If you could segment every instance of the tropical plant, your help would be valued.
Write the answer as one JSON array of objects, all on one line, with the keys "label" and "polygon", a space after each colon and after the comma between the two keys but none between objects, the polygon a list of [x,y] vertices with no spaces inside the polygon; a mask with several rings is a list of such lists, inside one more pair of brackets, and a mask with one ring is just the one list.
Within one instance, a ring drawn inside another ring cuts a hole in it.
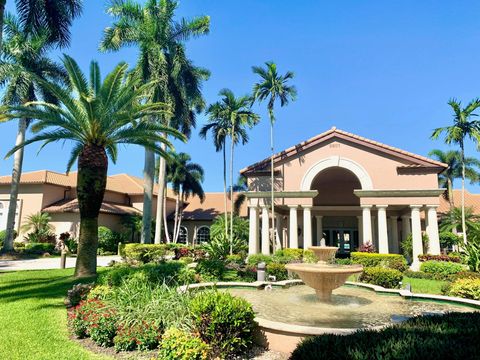
[{"label": "tropical plant", "polygon": [[467,232],[465,221],[465,180],[466,176],[465,147],[465,140],[470,139],[474,141],[478,146],[480,142],[480,121],[471,118],[478,116],[474,112],[480,105],[480,99],[475,99],[471,101],[463,108],[461,102],[454,99],[452,99],[448,102],[454,113],[453,125],[444,127],[436,128],[433,132],[431,136],[432,139],[438,139],[441,135],[445,133],[444,142],[449,145],[454,144],[458,145],[460,149],[462,172],[462,200],[461,204],[462,214],[462,231],[464,244],[467,242]]},{"label": "tropical plant", "polygon": [[[191,162],[191,157],[185,153],[172,153],[167,163],[167,182],[171,184],[173,192],[176,194],[176,203],[174,216],[173,235],[173,242],[176,244],[180,233],[180,229],[183,213],[184,205],[189,197],[196,196],[203,202],[205,198],[205,194],[202,185],[204,178],[204,170],[199,164]],[[164,226],[168,226],[166,222]]]},{"label": "tropical plant", "polygon": [[[237,216],[240,214],[240,211],[247,198],[246,197],[245,192],[248,191],[248,181],[246,176],[240,175],[237,179],[237,183],[233,185],[233,193],[236,193],[236,197],[235,195],[233,202],[234,215]],[[232,192],[230,187],[229,189],[229,193],[228,197],[230,201],[232,201],[231,194]]]},{"label": "tropical plant", "polygon": [[225,230],[228,226],[223,216],[219,216],[212,224],[210,228],[210,242],[204,245],[204,249],[206,250],[210,257],[217,259],[226,259],[228,255],[246,252],[248,248],[248,239],[249,225],[248,221],[237,216],[233,217],[233,237],[231,238],[225,235]]},{"label": "tropical plant", "polygon": [[[442,219],[439,228],[440,232],[451,232],[460,227],[462,227],[462,208],[455,207],[446,214]],[[467,235],[476,230],[479,229],[479,225],[480,217],[475,214],[473,207],[465,207],[463,214],[466,232]]]},{"label": "tropical plant", "polygon": [[[4,94],[2,100],[3,105],[22,105],[39,99],[54,101],[53,97],[35,80],[40,79],[53,82],[65,83],[67,79],[66,71],[58,64],[48,58],[47,53],[52,48],[47,31],[43,30],[33,34],[28,32],[13,15],[8,14],[5,18],[4,31],[6,35],[1,55],[0,66],[0,86],[4,88]],[[20,148],[14,155],[6,231],[7,230],[4,252],[13,250],[15,219],[17,208],[18,190],[22,169],[24,149]],[[18,130],[15,145],[20,145],[24,141],[27,128],[34,119],[23,118],[18,120]]]},{"label": "tropical plant", "polygon": [[26,233],[29,232],[28,237],[31,241],[36,243],[41,242],[48,242],[49,238],[53,235],[54,227],[50,224],[51,216],[47,213],[41,212],[37,212],[39,213],[34,213],[28,216],[27,217],[24,223],[21,227],[22,232]]},{"label": "tropical plant", "polygon": [[73,93],[53,83],[38,80],[45,88],[57,98],[60,105],[44,102],[33,102],[28,106],[13,106],[8,109],[8,116],[12,118],[34,118],[38,121],[32,126],[32,130],[36,135],[10,151],[7,156],[11,155],[20,148],[35,142],[43,142],[42,147],[53,142],[71,140],[74,144],[67,166],[67,172],[78,159],[77,192],[80,214],[80,229],[78,255],[76,263],[75,276],[87,276],[96,274],[96,255],[98,244],[98,214],[103,200],[107,178],[108,158],[115,162],[117,158],[119,144],[134,144],[142,146],[165,156],[167,155],[158,144],[164,143],[171,148],[171,143],[159,134],[166,133],[183,140],[183,135],[168,127],[139,120],[149,116],[156,116],[166,111],[164,105],[159,103],[145,103],[143,94],[151,87],[151,83],[140,85],[138,76],[127,76],[128,64],[120,63],[102,82],[99,66],[95,61],[91,61],[89,82],[73,58],[65,55],[62,61],[69,75],[69,87],[73,89]]},{"label": "tropical plant", "polygon": [[[233,178],[234,150],[235,146],[239,143],[246,144],[249,138],[247,132],[247,128],[252,128],[258,121],[258,115],[250,110],[251,98],[248,96],[235,97],[234,93],[228,89],[222,89],[218,94],[223,98],[209,107],[207,111],[213,118],[222,119],[228,124],[229,128],[227,135],[229,136],[231,141],[230,148],[230,198],[233,199]],[[230,238],[233,242],[233,227],[234,207],[232,201],[230,212]],[[229,251],[232,253],[232,249]]]},{"label": "tropical plant", "polygon": [[260,76],[260,81],[253,86],[253,100],[260,102],[267,100],[267,108],[270,120],[270,134],[271,156],[271,216],[272,220],[271,225],[271,240],[274,252],[275,250],[275,223],[274,200],[275,183],[274,182],[274,124],[276,120],[274,112],[275,102],[279,101],[281,107],[288,105],[289,102],[296,99],[297,92],[295,86],[289,85],[289,81],[294,77],[294,72],[288,71],[283,75],[278,74],[275,62],[265,62],[265,68],[257,66],[251,67],[254,73]]},{"label": "tropical plant", "polygon": [[[174,17],[178,5],[176,1],[168,0],[147,0],[144,4],[130,0],[112,0],[107,11],[117,20],[112,27],[106,28],[99,48],[104,51],[118,51],[120,48],[133,45],[139,48],[138,62],[136,69],[143,82],[155,81],[155,86],[151,90],[149,94],[152,101],[168,104],[172,109],[173,113],[148,117],[147,121],[186,130],[186,136],[194,124],[194,112],[203,110],[203,100],[200,92],[201,82],[209,73],[196,67],[187,59],[182,43],[190,38],[206,34],[209,30],[210,17],[202,16],[189,19],[182,18],[175,22]],[[155,160],[153,153],[146,148],[144,172],[145,185],[144,194],[142,242],[149,243],[151,239],[150,223],[152,209],[153,187]],[[156,242],[160,242],[161,236],[161,224],[164,199],[165,171],[165,162],[161,157],[157,201],[157,233],[155,237]],[[164,138],[169,135],[163,134]]]},{"label": "tropical plant", "polygon": [[[461,152],[453,150],[445,151],[437,149],[435,149],[429,152],[429,156],[433,157],[437,160],[448,165],[448,168],[443,171],[439,176],[439,187],[448,189],[443,196],[449,201],[450,209],[451,211],[455,206],[453,196],[453,186],[454,180],[462,177],[462,161]],[[472,183],[478,182],[480,179],[480,174],[476,168],[480,168],[480,161],[472,157],[465,157],[465,174],[467,179]]]}]

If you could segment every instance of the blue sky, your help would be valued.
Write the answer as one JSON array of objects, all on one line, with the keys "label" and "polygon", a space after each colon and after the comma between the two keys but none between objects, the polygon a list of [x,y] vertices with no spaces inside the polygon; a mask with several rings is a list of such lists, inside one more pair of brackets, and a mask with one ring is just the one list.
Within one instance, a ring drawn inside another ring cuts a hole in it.
[{"label": "blue sky", "polygon": [[[183,0],[177,14],[188,17],[204,14],[211,16],[211,34],[191,41],[187,45],[189,54],[196,64],[208,68],[213,75],[203,88],[207,102],[215,102],[220,89],[227,87],[239,95],[249,93],[256,79],[251,70],[251,65],[259,65],[268,60],[276,61],[281,72],[292,70],[296,75],[294,82],[298,91],[298,100],[286,108],[278,109],[275,130],[277,151],[309,138],[333,126],[425,156],[433,148],[447,149],[441,142],[428,139],[433,128],[450,124],[452,117],[447,102],[449,98],[455,97],[465,102],[480,95],[480,30],[479,23],[480,3],[476,1],[345,1],[228,0]],[[84,15],[74,23],[71,47],[64,51],[76,58],[85,70],[92,58],[98,60],[105,75],[121,59],[133,65],[136,59],[136,48],[128,49],[112,54],[100,54],[97,49],[103,29],[111,23],[111,18],[105,13],[106,5],[104,1],[85,0]],[[221,155],[215,152],[210,141],[200,140],[196,132],[189,143],[178,145],[176,150],[190,153],[194,161],[200,163],[206,171],[205,190],[222,191]],[[263,107],[257,107],[263,121],[250,132],[250,143],[236,149],[235,166],[237,170],[269,156],[269,123]],[[24,165],[25,171],[47,168],[61,172],[65,171],[70,145],[50,145],[37,155],[38,145],[32,145],[27,150]],[[117,165],[110,165],[109,174],[124,172],[141,176],[143,167],[143,150],[137,147],[121,149]],[[1,124],[0,154],[4,154],[13,146],[17,123]],[[0,161],[0,174],[10,174],[12,159]],[[477,157],[478,153],[473,146],[468,146],[469,155]],[[199,128],[206,120],[203,115],[198,118]],[[480,191],[479,186],[468,186],[472,191]]]}]

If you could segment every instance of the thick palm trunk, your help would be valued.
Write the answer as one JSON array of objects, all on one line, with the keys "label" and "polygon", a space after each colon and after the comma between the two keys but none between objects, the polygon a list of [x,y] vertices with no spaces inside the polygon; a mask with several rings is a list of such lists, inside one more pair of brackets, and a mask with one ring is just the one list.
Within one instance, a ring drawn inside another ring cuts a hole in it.
[{"label": "thick palm trunk", "polygon": [[462,144],[461,148],[462,164],[462,205],[461,203],[462,209],[462,224],[463,240],[466,245],[467,241],[466,227],[465,212],[465,164],[464,149]]},{"label": "thick palm trunk", "polygon": [[152,212],[152,206],[153,188],[154,178],[155,156],[151,150],[145,149],[144,179],[144,191],[143,208],[142,227],[142,231],[141,242],[146,244],[151,243],[151,234]]},{"label": "thick palm trunk", "polygon": [[[159,162],[158,188],[157,199],[156,222],[154,243],[159,245],[162,241],[162,232],[163,216],[165,189],[166,185],[165,181],[166,177],[166,159],[161,156]],[[162,149],[166,150],[166,145],[162,143]]]},{"label": "thick palm trunk", "polygon": [[271,231],[271,241],[272,245],[273,253],[275,253],[276,243],[275,224],[274,201],[274,159],[274,151],[273,128],[273,122],[271,122],[270,132],[271,148],[271,219],[272,217],[271,222],[272,226]]},{"label": "thick palm trunk", "polygon": [[101,205],[103,201],[107,179],[108,161],[106,153],[104,148],[94,145],[85,145],[79,156],[78,163],[77,188],[77,192],[80,214],[80,229],[78,249],[75,273],[75,277],[81,277],[92,276],[96,274],[98,239],[98,217]]},{"label": "thick palm trunk", "polygon": [[223,149],[223,171],[224,191],[224,202],[225,230],[225,235],[227,239],[228,237],[228,219],[227,198],[227,176],[226,155],[226,147],[225,149],[226,144],[224,142]]},{"label": "thick palm trunk", "polygon": [[449,204],[450,212],[452,212],[455,206],[454,205],[453,190],[453,186],[451,178],[447,179],[447,188],[448,186],[447,192],[448,190]]},{"label": "thick palm trunk", "polygon": [[166,201],[167,203],[166,194],[166,190],[165,188],[163,207],[163,216],[164,224],[166,239],[167,243],[171,243],[171,240],[168,227],[167,215],[166,208]]},{"label": "thick palm trunk", "polygon": [[[12,173],[12,178],[8,211],[7,220],[6,237],[4,243],[3,249],[5,252],[14,250],[14,240],[15,218],[17,207],[18,191],[22,170],[24,151],[24,147],[15,152]],[[21,144],[25,141],[25,136],[27,125],[27,119],[20,119],[18,125],[18,130],[15,145],[17,146]]]},{"label": "thick palm trunk", "polygon": [[234,254],[233,253],[233,173],[234,151],[234,130],[232,127],[232,136],[231,149],[230,170],[230,216],[231,214],[230,221],[230,255]]},{"label": "thick palm trunk", "polygon": [[[3,29],[4,20],[5,8],[6,4],[6,0],[0,0],[0,29]],[[0,31],[0,54],[2,53],[3,37],[3,31]]]}]

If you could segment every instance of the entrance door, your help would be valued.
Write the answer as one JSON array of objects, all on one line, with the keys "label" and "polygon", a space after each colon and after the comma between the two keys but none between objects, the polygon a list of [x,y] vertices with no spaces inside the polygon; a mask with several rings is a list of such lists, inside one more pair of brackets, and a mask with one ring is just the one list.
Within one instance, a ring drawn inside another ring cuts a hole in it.
[{"label": "entrance door", "polygon": [[339,253],[347,254],[355,250],[358,246],[358,231],[355,229],[325,229],[326,241],[327,246],[334,246],[339,248]]}]

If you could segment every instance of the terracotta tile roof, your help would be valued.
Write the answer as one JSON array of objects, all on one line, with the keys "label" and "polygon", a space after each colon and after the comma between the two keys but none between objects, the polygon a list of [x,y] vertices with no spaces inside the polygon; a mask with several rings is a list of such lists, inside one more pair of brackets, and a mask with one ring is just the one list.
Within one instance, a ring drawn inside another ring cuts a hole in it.
[{"label": "terracotta tile roof", "polygon": [[[183,220],[211,220],[215,219],[219,215],[224,213],[224,192],[211,192],[206,194],[203,204],[198,197],[194,197],[189,199],[188,204],[185,208],[184,213]],[[247,217],[247,202],[246,200],[240,209],[239,215],[243,217]],[[230,212],[230,200],[227,200],[227,208]],[[235,193],[234,195],[235,199],[236,197]]]},{"label": "terracotta tile roof", "polygon": [[[101,206],[100,212],[103,213],[117,215],[129,215],[142,214],[139,210],[127,205],[109,202],[103,202]],[[72,199],[70,200],[63,200],[55,203],[41,210],[48,213],[78,213],[79,211],[78,199]]]},{"label": "terracotta tile roof", "polygon": [[[465,191],[465,207],[473,207],[474,214],[480,215],[480,194],[473,194],[466,190]],[[450,208],[449,202],[442,196],[440,196],[440,204],[437,210],[439,214],[445,214],[449,212]],[[461,189],[454,189],[453,191],[454,207],[461,207]]]},{"label": "terracotta tile roof", "polygon": [[[274,161],[278,162],[280,160],[284,159],[310,147],[334,137],[336,137],[357,143],[388,154],[402,158],[413,163],[413,165],[432,167],[438,167],[440,172],[447,168],[447,165],[429,158],[394,147],[348,132],[332,127],[331,129],[274,155]],[[265,159],[241,170],[240,173],[245,173],[250,171],[261,170],[269,167],[270,162],[270,158]]]}]

